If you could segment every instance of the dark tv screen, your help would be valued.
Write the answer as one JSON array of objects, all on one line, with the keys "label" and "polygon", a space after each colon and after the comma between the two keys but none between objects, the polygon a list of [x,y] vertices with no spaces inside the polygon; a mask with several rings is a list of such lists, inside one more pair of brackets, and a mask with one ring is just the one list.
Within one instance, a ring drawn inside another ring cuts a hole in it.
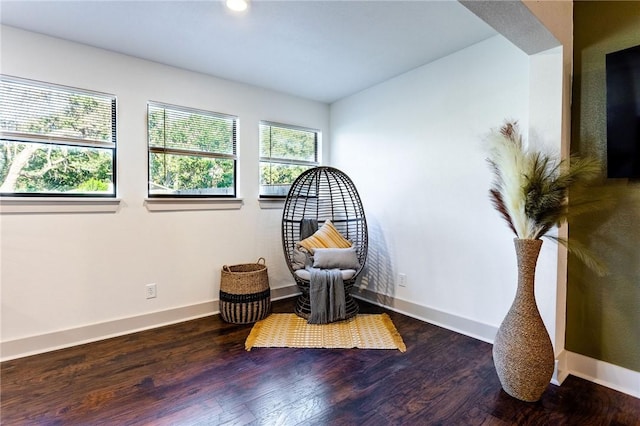
[{"label": "dark tv screen", "polygon": [[606,90],[607,120],[607,177],[612,178],[623,178],[640,179],[640,46],[636,46],[606,55]]}]

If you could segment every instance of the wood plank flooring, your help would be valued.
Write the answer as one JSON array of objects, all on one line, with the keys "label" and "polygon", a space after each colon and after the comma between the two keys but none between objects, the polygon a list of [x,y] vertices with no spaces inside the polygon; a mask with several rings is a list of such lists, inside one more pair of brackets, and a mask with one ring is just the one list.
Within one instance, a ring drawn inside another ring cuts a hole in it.
[{"label": "wood plank flooring", "polygon": [[[640,425],[640,400],[581,379],[570,376],[561,387],[551,385],[538,403],[524,403],[512,398],[502,391],[492,363],[491,345],[387,310],[407,345],[407,353],[391,350],[344,350],[255,348],[246,353],[243,344],[252,326],[227,324],[215,316],[7,362],[1,364],[0,421],[5,425],[371,425]],[[273,312],[293,312],[293,298],[273,303]],[[382,308],[362,303],[362,312],[386,312]]]}]

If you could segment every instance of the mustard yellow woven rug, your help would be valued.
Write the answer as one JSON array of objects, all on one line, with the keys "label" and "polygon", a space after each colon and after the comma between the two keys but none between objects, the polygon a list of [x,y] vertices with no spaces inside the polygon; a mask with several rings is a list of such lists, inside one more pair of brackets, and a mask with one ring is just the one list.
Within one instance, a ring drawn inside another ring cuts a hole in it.
[{"label": "mustard yellow woven rug", "polygon": [[401,337],[390,318],[387,314],[361,314],[349,320],[324,325],[308,324],[306,320],[294,314],[272,314],[266,318],[256,323],[252,329],[245,343],[245,350],[250,351],[252,347],[283,347],[306,348],[350,348],[373,349],[397,349],[402,352],[406,352],[406,347]]}]

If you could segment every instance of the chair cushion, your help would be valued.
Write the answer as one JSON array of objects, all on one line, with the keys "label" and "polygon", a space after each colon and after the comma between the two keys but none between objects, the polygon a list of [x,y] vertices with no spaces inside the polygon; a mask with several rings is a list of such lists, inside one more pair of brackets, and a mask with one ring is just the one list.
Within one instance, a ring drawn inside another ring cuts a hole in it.
[{"label": "chair cushion", "polygon": [[[342,276],[343,281],[344,281],[348,280],[354,277],[357,271],[353,269],[344,269],[340,271]],[[304,280],[309,281],[310,279],[310,275],[311,275],[309,271],[305,269],[295,270],[295,275]]]},{"label": "chair cushion", "polygon": [[291,265],[293,270],[303,269],[308,266],[312,266],[313,258],[305,248],[297,246],[293,250],[291,260]]},{"label": "chair cushion", "polygon": [[305,248],[312,253],[317,248],[348,248],[352,246],[351,242],[343,237],[340,233],[328,219],[320,229],[319,229],[311,236],[299,242],[300,246]]},{"label": "chair cushion", "polygon": [[355,247],[348,248],[315,248],[313,256],[313,268],[331,269],[335,268],[344,269],[359,269],[360,267]]}]

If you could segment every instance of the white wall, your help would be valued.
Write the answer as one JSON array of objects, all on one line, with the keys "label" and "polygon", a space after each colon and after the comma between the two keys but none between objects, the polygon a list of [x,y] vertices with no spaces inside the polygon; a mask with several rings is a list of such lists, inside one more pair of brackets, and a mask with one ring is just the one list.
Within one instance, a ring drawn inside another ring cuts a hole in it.
[{"label": "white wall", "polygon": [[[267,120],[315,128],[328,135],[329,109],[327,105],[178,69],[8,27],[2,27],[1,73],[115,94],[118,99],[118,195],[123,201],[115,214],[73,214],[1,215],[1,337],[3,343],[177,308],[211,303],[218,298],[221,265],[256,261],[261,256],[266,257],[272,289],[294,284],[284,262],[280,240],[280,210],[260,210],[258,203],[258,121]],[[149,212],[143,203],[146,196],[146,103],[151,100],[237,115],[239,119],[239,196],[245,200],[241,210]],[[158,298],[149,300],[145,299],[145,284],[153,282],[158,284]]]},{"label": "white wall", "polygon": [[[0,219],[1,239],[2,343],[14,342],[49,334],[53,346],[62,332],[112,322],[120,329],[131,326],[127,319],[194,306],[209,312],[210,302],[217,299],[220,266],[267,257],[272,289],[293,285],[282,256],[280,244],[280,210],[260,210],[257,202],[258,156],[257,121],[263,119],[319,128],[328,137],[329,110],[328,106],[11,28],[2,27],[2,73],[117,94],[119,105],[119,195],[123,201],[117,214],[3,215]],[[526,130],[529,116],[529,59],[500,35],[339,102],[331,106],[332,164],[350,173],[360,189],[369,219],[371,244],[368,271],[362,282],[365,288],[441,312],[489,326],[489,334],[445,324],[489,341],[491,330],[499,325],[514,296],[516,276],[512,237],[488,201],[487,190],[491,179],[481,141],[483,135],[508,117],[518,119]],[[146,194],[146,103],[149,99],[237,115],[240,119],[239,195],[246,200],[241,210],[151,213],[143,205]],[[537,274],[555,275],[554,258],[544,250]],[[158,283],[158,299],[144,299],[144,284]],[[553,336],[553,308],[542,306],[546,322]],[[395,282],[398,272],[407,273],[408,287],[399,289]],[[100,329],[95,327],[81,336],[90,338]],[[551,307],[556,298],[543,292]]]},{"label": "white wall", "polygon": [[[333,104],[331,110],[331,163],[351,174],[361,194],[370,226],[370,261],[362,285],[372,291],[392,296],[398,305],[426,319],[487,340],[493,340],[491,333],[500,324],[514,297],[517,279],[516,261],[511,232],[489,202],[488,191],[492,178],[481,139],[490,129],[500,126],[506,118],[518,119],[526,136],[529,123],[530,101],[530,58],[501,36],[497,36]],[[538,266],[538,276],[551,278],[550,284],[540,283],[550,295],[544,298],[543,310],[552,314],[545,320],[553,334],[555,309],[556,246],[545,243]],[[406,288],[396,286],[397,273],[406,273],[408,284]],[[461,323],[451,320],[457,318],[469,320]]]},{"label": "white wall", "polygon": [[[560,159],[561,153],[562,129],[563,65],[563,49],[562,46],[530,56],[530,76],[529,121],[528,142]],[[564,349],[564,336],[566,321],[566,251],[563,246],[544,238],[545,251],[543,255],[549,257],[547,262],[550,266],[555,260],[558,266],[556,269],[546,268],[537,271],[536,296],[541,314],[549,332],[555,349],[556,355]],[[549,234],[557,236],[563,232],[558,229],[553,229]]]}]

